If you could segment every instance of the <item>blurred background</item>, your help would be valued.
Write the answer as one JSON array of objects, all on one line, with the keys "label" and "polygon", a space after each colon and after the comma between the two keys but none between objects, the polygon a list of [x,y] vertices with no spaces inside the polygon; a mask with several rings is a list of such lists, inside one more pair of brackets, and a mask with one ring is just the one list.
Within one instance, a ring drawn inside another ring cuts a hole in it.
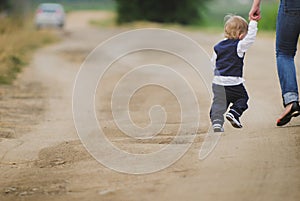
[{"label": "blurred background", "polygon": [[[36,22],[36,16],[42,11],[37,7],[43,3],[58,3],[62,6],[67,19],[68,14],[75,11],[84,10],[97,11],[110,13],[110,18],[91,20],[89,24],[103,28],[110,27],[127,26],[142,27],[146,25],[151,26],[168,26],[167,28],[174,26],[191,29],[209,29],[221,31],[224,23],[224,16],[227,14],[237,14],[247,18],[253,0],[183,0],[179,1],[157,0],[146,1],[144,0],[0,0],[0,83],[5,84],[11,83],[23,66],[27,64],[29,60],[31,52],[40,46],[51,43],[59,39],[48,30],[37,30],[39,27]],[[277,8],[279,0],[262,0],[262,19],[259,24],[260,31],[262,30],[274,32],[275,29]],[[60,24],[61,29],[64,24]],[[50,11],[46,10],[49,15]]]},{"label": "blurred background", "polygon": [[[1,16],[11,16],[18,17],[31,16],[36,10],[38,5],[42,3],[58,3],[63,5],[66,12],[71,12],[75,10],[104,10],[114,12],[119,16],[115,20],[120,24],[135,21],[152,21],[162,23],[177,23],[185,25],[208,26],[222,26],[224,15],[229,14],[238,14],[248,18],[248,14],[252,1],[253,0],[184,0],[175,2],[171,2],[167,0],[153,0],[149,1],[139,0],[1,0],[0,3]],[[261,22],[261,27],[264,29],[274,29],[276,16],[277,7],[279,0],[264,0],[262,3],[262,8],[263,18]]]}]

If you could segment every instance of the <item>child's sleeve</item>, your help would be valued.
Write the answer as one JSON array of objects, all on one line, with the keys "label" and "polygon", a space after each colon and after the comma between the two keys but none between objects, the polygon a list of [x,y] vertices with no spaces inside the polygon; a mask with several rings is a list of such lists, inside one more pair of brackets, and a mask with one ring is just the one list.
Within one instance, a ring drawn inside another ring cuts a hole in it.
[{"label": "child's sleeve", "polygon": [[243,57],[244,54],[250,47],[254,42],[255,40],[258,28],[257,27],[257,21],[251,20],[249,24],[248,32],[244,39],[241,40],[238,44],[237,48],[237,52],[239,56],[239,57]]},{"label": "child's sleeve", "polygon": [[212,68],[215,69],[216,67],[216,63],[217,55],[214,51],[211,59]]}]

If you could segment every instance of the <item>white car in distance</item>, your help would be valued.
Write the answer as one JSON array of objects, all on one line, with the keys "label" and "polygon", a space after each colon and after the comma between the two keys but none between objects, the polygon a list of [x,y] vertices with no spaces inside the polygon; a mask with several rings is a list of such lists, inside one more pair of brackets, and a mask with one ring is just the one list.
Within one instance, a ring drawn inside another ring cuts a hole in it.
[{"label": "white car in distance", "polygon": [[43,3],[39,5],[36,11],[35,20],[35,25],[37,29],[39,29],[45,27],[56,27],[61,29],[64,27],[65,23],[65,12],[63,7],[61,4],[53,3]]}]

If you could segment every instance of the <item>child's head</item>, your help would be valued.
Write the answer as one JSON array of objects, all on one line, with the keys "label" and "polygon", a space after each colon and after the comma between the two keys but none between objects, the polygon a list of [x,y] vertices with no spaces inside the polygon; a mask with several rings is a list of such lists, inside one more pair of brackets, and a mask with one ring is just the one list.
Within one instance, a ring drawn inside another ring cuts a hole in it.
[{"label": "child's head", "polygon": [[229,15],[224,18],[227,18],[224,28],[225,33],[225,37],[229,39],[242,39],[246,36],[248,29],[248,25],[247,21],[243,18],[239,16],[235,15]]}]

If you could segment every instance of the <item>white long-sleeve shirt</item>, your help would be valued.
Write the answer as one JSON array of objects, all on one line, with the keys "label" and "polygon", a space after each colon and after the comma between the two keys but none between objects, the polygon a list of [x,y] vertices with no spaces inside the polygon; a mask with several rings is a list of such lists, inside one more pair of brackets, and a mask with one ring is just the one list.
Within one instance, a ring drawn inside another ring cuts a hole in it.
[{"label": "white long-sleeve shirt", "polygon": [[[243,57],[245,53],[255,41],[258,28],[257,27],[257,21],[251,20],[248,26],[248,30],[247,34],[244,39],[240,40],[237,46],[237,55],[241,58]],[[245,81],[243,77],[225,76],[214,76],[213,81],[214,84],[216,84],[224,86],[233,86],[238,85],[244,82]],[[218,55],[214,52],[211,60],[213,65],[213,68],[215,68],[217,56]],[[226,39],[227,38],[223,39],[226,40]]]}]

